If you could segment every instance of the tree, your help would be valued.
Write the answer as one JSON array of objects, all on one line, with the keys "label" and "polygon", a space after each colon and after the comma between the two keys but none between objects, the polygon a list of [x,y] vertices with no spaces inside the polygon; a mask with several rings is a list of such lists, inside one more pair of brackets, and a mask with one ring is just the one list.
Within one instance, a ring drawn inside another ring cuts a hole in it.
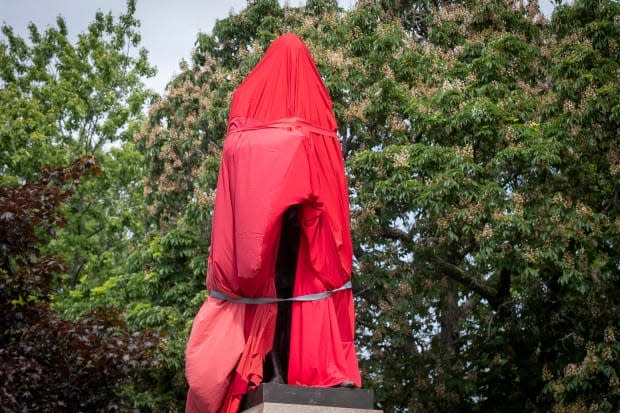
[{"label": "tree", "polygon": [[[142,83],[142,79],[155,73],[148,63],[146,50],[140,48],[139,22],[135,18],[135,1],[129,0],[125,13],[116,18],[110,13],[98,12],[85,32],[72,41],[65,20],[58,16],[56,26],[41,32],[31,23],[29,41],[19,38],[8,25],[2,27],[3,38],[0,42],[0,171],[0,183],[9,185],[22,184],[40,179],[42,165],[63,165],[85,155],[94,157],[101,170],[101,174],[85,177],[73,195],[61,207],[65,223],[55,237],[42,239],[38,245],[42,254],[56,257],[65,264],[52,272],[48,293],[54,296],[53,306],[64,317],[74,321],[77,328],[54,314],[41,331],[54,327],[59,330],[58,347],[45,352],[76,353],[76,357],[86,357],[71,341],[74,336],[65,334],[67,329],[76,329],[88,342],[85,349],[99,365],[107,363],[106,340],[115,335],[142,330],[134,324],[125,327],[125,314],[114,315],[126,307],[122,302],[99,300],[131,267],[126,257],[128,250],[142,235],[142,193],[143,157],[135,148],[132,138],[143,118],[145,104],[151,96]],[[69,361],[71,375],[81,375],[87,387],[97,380],[113,382],[81,366],[78,361]],[[136,406],[140,404],[148,387],[121,381]],[[133,349],[111,349],[109,355],[138,354],[134,346],[141,343],[128,337],[116,343]],[[141,355],[143,367],[152,362],[157,352],[149,351]],[[99,318],[101,305],[110,316]],[[44,335],[34,335],[32,341],[43,340]],[[105,398],[112,390],[107,388],[100,395]],[[64,377],[51,376],[55,380],[64,381]],[[116,362],[110,362],[110,368],[116,369]],[[69,383],[79,388],[72,378]],[[72,397],[79,401],[79,392]]]},{"label": "tree", "polygon": [[[350,165],[360,209],[356,211],[364,280],[372,287],[362,297],[362,320],[375,330],[368,346],[377,358],[369,366],[387,393],[389,410],[444,411],[614,411],[619,407],[616,320],[617,302],[613,297],[619,281],[617,176],[618,80],[613,74],[618,68],[616,2],[582,1],[558,8],[550,25],[539,13],[535,1],[525,8],[500,1],[485,1],[442,8],[433,17],[428,40],[404,52],[394,71],[394,88],[407,99],[402,107],[408,134],[394,134],[388,144],[356,153]],[[403,363],[402,352],[412,354]]]},{"label": "tree", "polygon": [[92,158],[80,158],[68,167],[50,168],[43,170],[38,180],[15,186],[0,185],[0,326],[0,361],[3,367],[0,373],[0,401],[3,410],[10,411],[127,411],[132,403],[121,395],[122,386],[138,385],[141,371],[154,367],[153,356],[158,343],[158,337],[148,332],[131,333],[117,312],[100,309],[75,322],[64,321],[51,305],[53,274],[64,271],[64,264],[59,257],[42,253],[42,247],[48,238],[56,233],[56,229],[66,223],[59,210],[60,204],[73,194],[78,183],[85,175],[101,173],[99,167]]},{"label": "tree", "polygon": [[62,17],[57,17],[56,26],[41,33],[33,23],[29,25],[29,43],[16,35],[9,26],[1,26],[4,37],[0,43],[0,86],[0,182],[14,184],[34,179],[43,165],[63,165],[83,155],[96,156],[100,161],[103,172],[82,185],[66,207],[67,224],[49,247],[53,252],[61,255],[69,265],[61,286],[65,291],[76,284],[80,277],[106,279],[118,272],[118,261],[132,236],[140,232],[139,222],[131,215],[140,212],[135,193],[141,190],[142,159],[130,141],[143,115],[143,106],[149,96],[140,79],[155,73],[148,64],[146,50],[132,51],[139,46],[138,21],[134,18],[135,0],[127,2],[127,12],[116,19],[109,13],[98,12],[86,31],[78,35],[74,44],[70,41],[67,25]]}]

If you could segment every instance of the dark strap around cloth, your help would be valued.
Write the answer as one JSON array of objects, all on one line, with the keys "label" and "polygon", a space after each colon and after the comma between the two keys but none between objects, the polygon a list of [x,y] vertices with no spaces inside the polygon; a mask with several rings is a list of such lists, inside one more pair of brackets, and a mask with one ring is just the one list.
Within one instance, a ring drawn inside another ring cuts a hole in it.
[{"label": "dark strap around cloth", "polygon": [[349,281],[340,287],[335,289],[323,292],[303,295],[289,298],[265,297],[255,297],[257,298],[244,297],[236,298],[230,297],[219,291],[211,291],[208,297],[210,297],[238,304],[266,304],[291,301],[302,302],[321,300],[328,297],[337,292],[353,288],[352,287],[352,283]]}]

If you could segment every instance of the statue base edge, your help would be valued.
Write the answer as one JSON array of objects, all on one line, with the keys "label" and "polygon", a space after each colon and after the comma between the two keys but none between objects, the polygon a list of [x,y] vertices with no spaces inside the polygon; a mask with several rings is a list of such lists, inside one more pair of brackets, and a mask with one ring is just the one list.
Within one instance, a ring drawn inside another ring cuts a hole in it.
[{"label": "statue base edge", "polygon": [[[340,408],[346,410],[334,410],[334,413],[340,411],[353,413],[374,411],[374,394],[372,390],[364,389],[309,387],[272,383],[263,383],[255,389],[249,391],[244,398],[240,412],[275,412],[287,410],[264,410],[268,408],[272,409],[277,408],[276,404],[292,406],[296,406],[297,410],[289,410],[296,412],[332,411],[324,408]],[[299,410],[303,406],[320,407],[324,410]],[[254,406],[263,405],[263,410],[251,410]]]},{"label": "statue base edge", "polygon": [[313,405],[288,404],[284,403],[268,403],[262,403],[246,410],[240,411],[243,413],[382,413],[381,410],[350,408],[327,406]]}]

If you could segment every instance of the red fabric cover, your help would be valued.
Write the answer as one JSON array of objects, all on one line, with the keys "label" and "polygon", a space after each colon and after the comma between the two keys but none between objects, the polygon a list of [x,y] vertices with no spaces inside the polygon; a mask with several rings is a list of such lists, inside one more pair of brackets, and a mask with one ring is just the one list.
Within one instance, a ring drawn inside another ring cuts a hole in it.
[{"label": "red fabric cover", "polygon": [[[229,125],[219,173],[207,275],[207,289],[220,291],[232,297],[275,297],[275,264],[283,212],[291,205],[300,204],[301,239],[293,295],[310,294],[338,288],[351,278],[352,247],[350,238],[348,193],[340,144],[335,134],[336,126],[330,98],[306,46],[296,35],[285,34],[272,43],[263,58],[234,93],[229,116]],[[249,388],[262,383],[262,362],[272,346],[277,304],[246,305],[208,298],[195,318],[186,351],[186,374],[190,387],[187,398],[186,412],[237,412],[242,397]],[[293,303],[288,383],[293,385],[332,386],[348,380],[360,386],[361,382],[354,345],[354,313],[351,289],[318,301]]]}]

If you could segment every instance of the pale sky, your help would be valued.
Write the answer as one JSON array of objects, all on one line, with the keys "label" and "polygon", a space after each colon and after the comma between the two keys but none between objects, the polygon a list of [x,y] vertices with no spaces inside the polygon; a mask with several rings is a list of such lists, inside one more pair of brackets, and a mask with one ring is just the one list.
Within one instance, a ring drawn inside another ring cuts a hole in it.
[{"label": "pale sky", "polygon": [[[238,12],[246,7],[246,0],[175,0],[137,0],[136,16],[141,22],[140,33],[142,37],[141,45],[148,50],[150,63],[158,68],[157,77],[146,80],[146,85],[161,94],[167,82],[171,80],[174,73],[179,73],[178,65],[181,59],[189,59],[197,34],[201,32],[210,33],[217,19],[227,18],[231,10]],[[9,25],[21,36],[27,37],[27,25],[31,20],[41,29],[55,25],[56,16],[61,15],[65,18],[70,35],[75,36],[86,29],[87,25],[92,21],[97,10],[105,12],[111,11],[116,17],[126,10],[126,0],[0,0],[0,21]]]},{"label": "pale sky", "polygon": [[[148,50],[150,64],[157,66],[158,74],[145,82],[148,87],[159,93],[163,92],[167,82],[171,80],[174,74],[180,72],[178,66],[181,59],[189,59],[198,32],[210,33],[217,19],[227,18],[231,11],[239,12],[246,7],[247,0],[137,0],[136,16],[141,22],[140,33],[142,37],[141,45]],[[97,10],[105,12],[112,11],[116,17],[126,9],[126,0],[0,0],[0,22],[10,25],[17,34],[27,38],[27,24],[32,21],[42,30],[49,26],[55,26],[56,16],[62,15],[65,19],[69,33],[72,37],[85,30],[88,24],[92,21]],[[539,0],[546,15],[550,15],[551,5],[550,0]],[[350,8],[355,0],[338,0],[341,6]],[[288,3],[294,7],[306,2],[302,0],[292,0]]]}]

